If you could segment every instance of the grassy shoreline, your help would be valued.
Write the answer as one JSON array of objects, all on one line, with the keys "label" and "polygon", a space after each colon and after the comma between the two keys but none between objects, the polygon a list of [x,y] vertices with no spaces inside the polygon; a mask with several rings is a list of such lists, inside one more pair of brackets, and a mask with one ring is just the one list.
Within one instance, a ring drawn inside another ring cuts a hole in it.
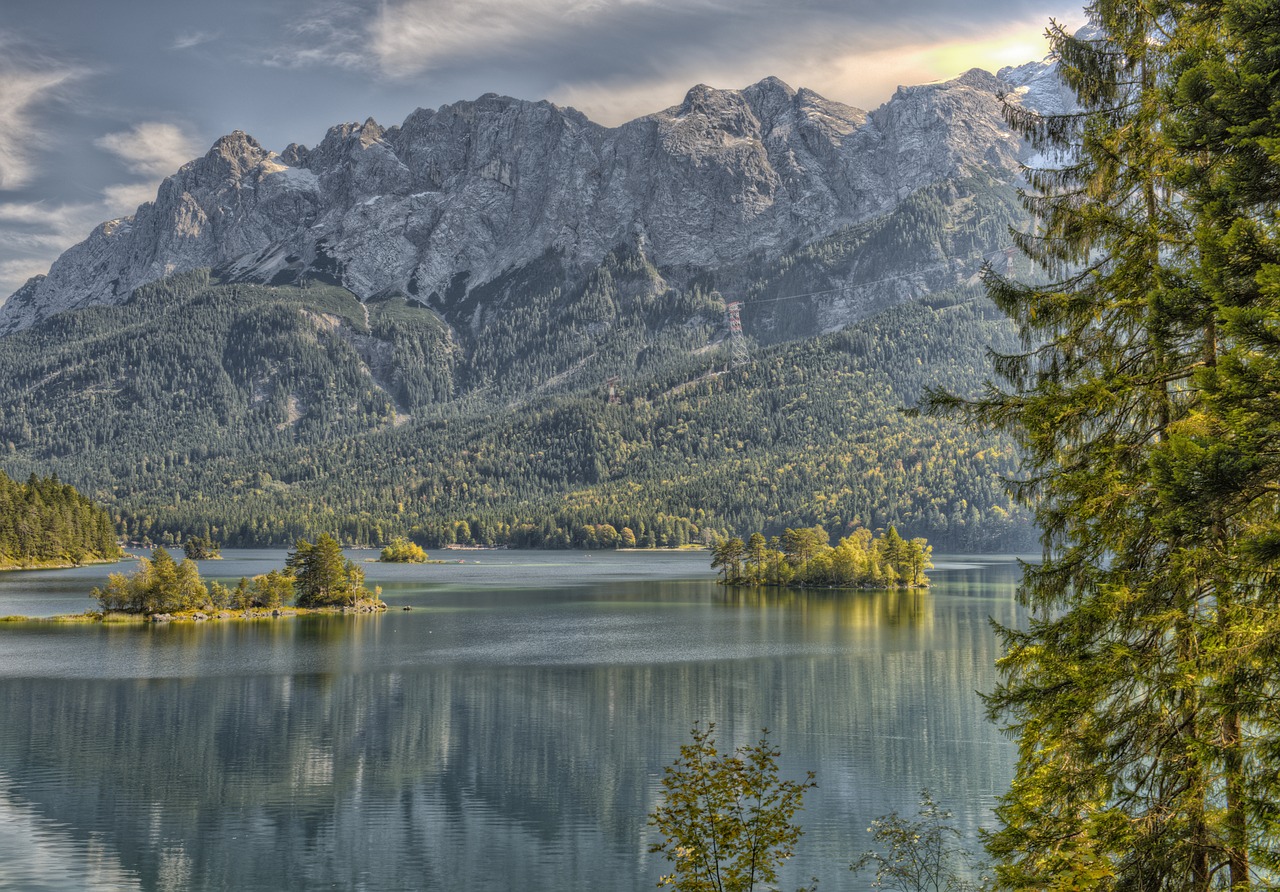
[{"label": "grassy shoreline", "polygon": [[380,600],[362,600],[356,607],[340,606],[309,608],[295,607],[231,609],[200,611],[184,611],[179,613],[146,615],[110,611],[92,610],[79,614],[68,614],[45,617],[34,617],[19,615],[0,616],[0,623],[63,624],[145,624],[194,623],[229,620],[267,620],[316,615],[368,615],[382,613],[388,609],[386,603]]},{"label": "grassy shoreline", "polygon": [[68,561],[48,562],[39,562],[22,564],[0,563],[0,572],[36,570],[71,569],[96,565],[113,564],[132,559],[131,555],[123,553],[119,558],[104,558],[85,560],[76,563]]}]

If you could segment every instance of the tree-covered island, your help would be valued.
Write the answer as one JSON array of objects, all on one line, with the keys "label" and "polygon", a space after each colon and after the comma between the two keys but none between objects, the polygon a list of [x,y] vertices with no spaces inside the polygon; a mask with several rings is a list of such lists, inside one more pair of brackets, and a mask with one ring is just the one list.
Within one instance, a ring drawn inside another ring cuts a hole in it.
[{"label": "tree-covered island", "polygon": [[929,584],[926,571],[933,568],[931,560],[932,548],[923,538],[903,539],[892,525],[883,535],[875,536],[867,529],[858,529],[832,547],[829,535],[820,525],[809,528],[786,529],[782,536],[766,540],[762,532],[753,533],[746,542],[736,537],[719,541],[712,548],[712,567],[720,569],[720,582],[727,585],[761,585],[791,587],[817,586],[821,587],[878,589],[908,587],[924,587]]},{"label": "tree-covered island", "polygon": [[425,563],[429,561],[424,549],[419,545],[402,537],[397,537],[387,546],[382,549],[378,561],[385,563]]},{"label": "tree-covered island", "polygon": [[183,543],[183,550],[186,557],[193,560],[208,560],[221,558],[221,546],[210,537],[197,535],[187,537]]},{"label": "tree-covered island", "polygon": [[364,570],[343,556],[340,545],[331,535],[323,534],[313,543],[300,539],[287,558],[285,568],[242,580],[233,588],[216,581],[206,584],[201,578],[194,560],[187,558],[178,563],[164,548],[157,548],[150,559],[141,558],[138,570],[130,575],[112,573],[105,588],[95,588],[91,593],[98,601],[104,618],[111,614],[133,614],[153,619],[207,618],[217,616],[279,614],[280,609],[292,605],[296,612],[372,612],[386,609],[379,590],[370,591],[365,585]]}]

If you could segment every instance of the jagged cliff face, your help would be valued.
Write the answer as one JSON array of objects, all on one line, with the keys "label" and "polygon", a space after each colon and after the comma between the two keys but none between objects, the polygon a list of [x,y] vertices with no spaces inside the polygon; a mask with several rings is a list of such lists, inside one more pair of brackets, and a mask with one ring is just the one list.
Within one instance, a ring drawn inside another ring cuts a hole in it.
[{"label": "jagged cliff face", "polygon": [[635,242],[660,266],[712,267],[809,241],[883,214],[924,186],[980,172],[1015,176],[1023,146],[1002,122],[998,94],[1017,90],[1028,104],[1052,87],[1044,66],[1024,66],[995,76],[976,70],[947,83],[900,89],[888,103],[870,114],[769,78],[741,91],[694,87],[679,106],[608,129],[569,109],[492,95],[411,114],[401,126],[384,129],[372,120],[333,127],[317,147],[270,152],[245,133],[235,132],[164,181],[154,202],[141,206],[133,217],[105,223],[0,306],[0,333],[14,332],[64,310],[125,301],[136,287],[178,272],[210,266],[229,276],[279,284],[306,277],[331,279],[365,298],[398,290],[434,304],[556,249],[570,263],[594,263],[617,244]]}]

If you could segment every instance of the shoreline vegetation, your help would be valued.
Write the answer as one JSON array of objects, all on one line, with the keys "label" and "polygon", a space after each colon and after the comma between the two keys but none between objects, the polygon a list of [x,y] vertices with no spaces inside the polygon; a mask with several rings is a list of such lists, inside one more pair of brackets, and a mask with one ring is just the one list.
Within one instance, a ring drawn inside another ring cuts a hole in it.
[{"label": "shoreline vegetation", "polygon": [[156,623],[194,623],[225,620],[269,620],[303,616],[340,615],[367,615],[384,612],[389,608],[380,598],[360,599],[354,607],[350,605],[307,608],[292,606],[265,608],[228,609],[205,611],[182,611],[174,613],[145,614],[116,611],[90,610],[80,614],[64,614],[45,617],[18,615],[0,616],[0,623],[64,624],[95,624],[124,625]]},{"label": "shoreline vegetation", "polygon": [[69,559],[22,563],[0,562],[0,572],[53,570],[62,569],[72,569],[89,566],[118,563],[131,557],[122,553],[120,556],[87,558],[74,562]]},{"label": "shoreline vegetation", "polygon": [[903,588],[926,588],[930,583],[926,572],[932,568],[932,548],[924,538],[903,539],[892,525],[880,536],[864,528],[856,529],[832,547],[829,535],[822,526],[786,530],[782,536],[766,540],[762,533],[753,533],[746,542],[739,538],[724,539],[712,546],[712,568],[719,569],[719,583],[728,586],[769,586],[785,588],[825,587],[876,590]]}]

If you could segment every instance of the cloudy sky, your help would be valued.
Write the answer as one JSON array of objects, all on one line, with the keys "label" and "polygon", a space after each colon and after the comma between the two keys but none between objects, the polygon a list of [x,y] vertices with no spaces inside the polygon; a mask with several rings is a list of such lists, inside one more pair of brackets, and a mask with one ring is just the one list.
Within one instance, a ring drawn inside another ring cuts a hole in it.
[{"label": "cloudy sky", "polygon": [[701,0],[227,0],[200,4],[165,0],[13,0],[0,12],[0,300],[102,221],[125,215],[152,197],[160,180],[232,130],[243,129],[277,152],[293,141],[314,146],[330,125],[373,117],[385,125],[399,123],[413,110],[494,92],[574,106],[602,124],[615,124],[677,103],[694,83],[737,89],[771,75],[868,110],[887,100],[896,86],[951,78],[974,66],[991,70],[1044,56],[1042,33],[1051,17],[1076,26],[1084,17],[1072,0]]}]

